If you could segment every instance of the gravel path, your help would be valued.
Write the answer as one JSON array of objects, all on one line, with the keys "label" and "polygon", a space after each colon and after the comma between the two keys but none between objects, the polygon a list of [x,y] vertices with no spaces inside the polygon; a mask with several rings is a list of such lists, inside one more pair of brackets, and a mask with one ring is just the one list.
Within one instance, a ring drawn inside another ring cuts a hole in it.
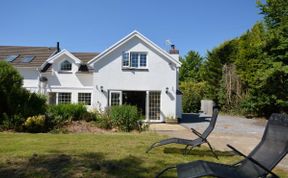
[{"label": "gravel path", "polygon": [[[214,131],[209,135],[208,139],[212,145],[214,147],[218,150],[227,151],[232,151],[225,145],[229,144],[240,150],[242,152],[246,154],[250,153],[254,148],[260,141],[262,137],[267,121],[264,119],[248,119],[241,117],[229,116],[223,115],[219,115]],[[152,124],[151,129],[161,134],[167,135],[171,137],[177,137],[190,139],[197,138],[191,133],[190,128],[193,128],[200,132],[207,128],[208,124],[208,121],[200,118],[196,118],[190,123],[182,123],[181,125],[161,124]],[[278,166],[283,169],[288,170],[288,157],[286,156]]]}]

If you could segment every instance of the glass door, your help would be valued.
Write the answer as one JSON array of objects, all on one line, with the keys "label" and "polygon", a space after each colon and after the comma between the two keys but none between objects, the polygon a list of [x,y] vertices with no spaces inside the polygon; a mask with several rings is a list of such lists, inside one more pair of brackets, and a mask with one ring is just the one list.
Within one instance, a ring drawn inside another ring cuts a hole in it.
[{"label": "glass door", "polygon": [[109,105],[112,106],[118,105],[122,105],[122,92],[120,91],[110,91],[109,98]]},{"label": "glass door", "polygon": [[149,94],[149,119],[152,120],[159,121],[160,119],[160,102],[161,104],[160,100],[161,92],[159,91],[150,91]]}]

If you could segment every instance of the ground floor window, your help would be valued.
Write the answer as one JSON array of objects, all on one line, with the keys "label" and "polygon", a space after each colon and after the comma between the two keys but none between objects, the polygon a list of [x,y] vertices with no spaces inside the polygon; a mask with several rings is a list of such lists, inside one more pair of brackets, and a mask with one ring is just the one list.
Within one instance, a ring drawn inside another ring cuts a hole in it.
[{"label": "ground floor window", "polygon": [[158,91],[153,91],[149,92],[149,119],[152,120],[160,120],[160,97],[161,93]]},{"label": "ground floor window", "polygon": [[111,106],[120,105],[122,104],[122,96],[120,91],[111,91],[110,94],[110,104]]},{"label": "ground floor window", "polygon": [[78,93],[78,103],[82,103],[86,105],[91,105],[91,93]]},{"label": "ground floor window", "polygon": [[48,97],[48,102],[49,104],[54,105],[56,104],[56,93],[54,92],[49,92]]},{"label": "ground floor window", "polygon": [[71,93],[58,93],[58,104],[72,103],[71,102]]},{"label": "ground floor window", "polygon": [[160,100],[161,96],[161,92],[159,91],[109,91],[109,106],[122,105],[122,104],[131,105],[137,106],[138,110],[143,116],[147,116],[146,118],[150,117],[148,118],[151,120],[160,120],[160,104],[161,104]]}]

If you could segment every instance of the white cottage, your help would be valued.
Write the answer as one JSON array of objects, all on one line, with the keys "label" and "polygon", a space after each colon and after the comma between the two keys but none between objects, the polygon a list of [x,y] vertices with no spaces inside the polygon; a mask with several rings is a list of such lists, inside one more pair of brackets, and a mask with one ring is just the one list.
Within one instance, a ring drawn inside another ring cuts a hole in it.
[{"label": "white cottage", "polygon": [[69,103],[76,103],[81,102],[86,104],[89,109],[105,110],[108,106],[127,104],[136,105],[145,117],[147,121],[154,122],[163,122],[166,117],[180,118],[182,113],[181,98],[181,93],[178,87],[178,75],[180,64],[178,51],[173,45],[169,53],[162,49],[140,33],[136,31],[134,31],[101,53],[75,53],[60,49],[58,43],[57,48],[29,47],[0,47],[0,59],[8,61],[16,67],[24,78],[24,87],[34,92],[39,92],[48,96],[48,100],[49,104]]}]

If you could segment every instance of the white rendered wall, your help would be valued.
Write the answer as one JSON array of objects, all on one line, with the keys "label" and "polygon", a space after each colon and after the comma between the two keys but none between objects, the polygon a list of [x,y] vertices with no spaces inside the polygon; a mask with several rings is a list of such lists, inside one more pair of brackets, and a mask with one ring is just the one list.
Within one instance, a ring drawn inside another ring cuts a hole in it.
[{"label": "white rendered wall", "polygon": [[[91,106],[88,106],[89,109],[92,109],[93,97],[93,73],[80,73],[78,72],[79,66],[81,64],[76,64],[75,61],[64,54],[54,61],[54,62],[51,67],[52,67],[52,72],[47,72],[41,75],[47,77],[48,80],[46,93],[53,92],[59,93],[60,92],[66,92],[71,93],[71,102],[73,103],[77,103],[78,101],[78,93],[91,93]],[[60,64],[66,60],[67,60],[72,63],[72,70],[68,72],[61,72],[60,69]]]},{"label": "white rendered wall", "polygon": [[[94,106],[98,109],[104,110],[108,105],[108,90],[122,90],[145,91],[161,91],[161,122],[167,116],[171,116],[176,117],[176,76],[177,70],[175,64],[170,61],[160,54],[155,50],[151,48],[137,37],[135,37],[123,45],[119,47],[111,53],[100,60],[94,63],[94,98]],[[147,59],[148,71],[142,70],[122,70],[122,51],[141,52],[147,52]],[[103,86],[104,91],[103,94],[100,90],[100,86]],[[167,86],[169,90],[168,94],[165,93]]]},{"label": "white rendered wall", "polygon": [[37,69],[35,68],[17,68],[17,69],[23,78],[23,87],[27,89],[32,92],[38,92],[39,78],[39,73]]}]

